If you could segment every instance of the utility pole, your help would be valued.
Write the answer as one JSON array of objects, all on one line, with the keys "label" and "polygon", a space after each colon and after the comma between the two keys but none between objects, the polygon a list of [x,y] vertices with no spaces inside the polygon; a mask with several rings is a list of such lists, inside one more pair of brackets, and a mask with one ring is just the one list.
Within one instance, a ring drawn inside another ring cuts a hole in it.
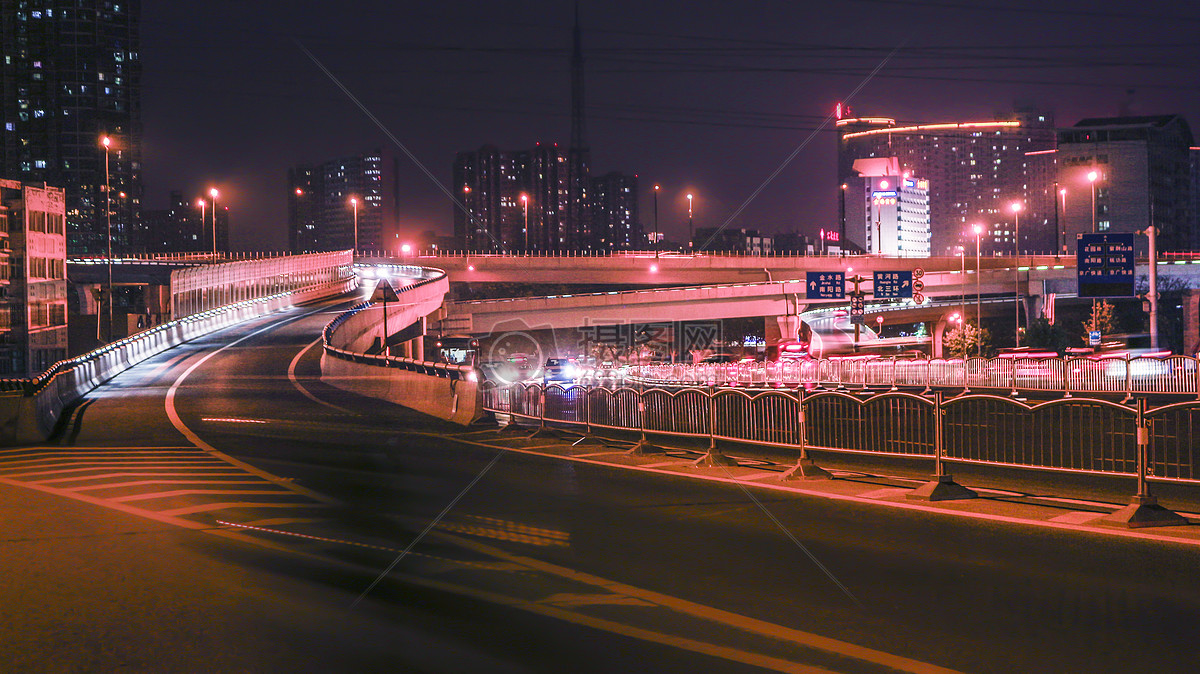
[{"label": "utility pole", "polygon": [[1154,224],[1153,211],[1153,206],[1151,202],[1151,221],[1147,229],[1140,233],[1145,234],[1148,238],[1148,249],[1149,265],[1148,278],[1149,286],[1146,300],[1148,304],[1150,325],[1150,346],[1154,351],[1159,349],[1159,339],[1157,319],[1158,315],[1158,304],[1157,261],[1156,239],[1157,229]]}]

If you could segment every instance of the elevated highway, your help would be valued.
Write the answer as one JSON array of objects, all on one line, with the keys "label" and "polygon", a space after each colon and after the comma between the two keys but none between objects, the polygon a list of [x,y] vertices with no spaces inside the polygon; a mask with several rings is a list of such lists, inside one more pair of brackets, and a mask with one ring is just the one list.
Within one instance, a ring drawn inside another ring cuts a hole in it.
[{"label": "elevated highway", "polygon": [[[715,253],[687,255],[672,253],[630,252],[591,256],[552,256],[497,254],[413,255],[397,257],[358,256],[360,264],[373,262],[415,264],[446,270],[453,282],[494,282],[674,286],[720,284],[802,279],[806,271],[844,271],[849,267],[868,278],[874,271],[922,269],[927,272],[949,272],[961,270],[962,262],[959,257],[897,258],[870,256],[755,256]],[[1021,256],[1018,263],[1032,268],[1062,266],[1073,268],[1074,258],[1047,256]],[[1010,258],[981,258],[980,264],[983,270],[1012,269]],[[968,254],[967,267],[974,270],[975,260]]]}]

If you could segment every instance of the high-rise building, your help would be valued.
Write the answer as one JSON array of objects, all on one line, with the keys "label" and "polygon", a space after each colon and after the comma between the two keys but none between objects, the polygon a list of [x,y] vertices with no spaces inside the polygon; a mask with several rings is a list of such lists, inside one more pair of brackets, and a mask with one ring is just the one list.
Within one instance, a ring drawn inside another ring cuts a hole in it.
[{"label": "high-rise building", "polygon": [[288,170],[288,181],[290,190],[288,198],[289,248],[293,255],[320,250],[320,226],[322,222],[323,174],[314,167],[301,165]]},{"label": "high-rise building", "polygon": [[632,176],[615,171],[592,179],[592,227],[597,250],[643,249],[647,241],[639,218],[638,199],[638,179],[636,175]]},{"label": "high-rise building", "polygon": [[[22,2],[5,0],[0,11],[0,40],[3,44],[3,96],[0,108],[4,126],[0,144],[0,172],[10,178],[56,186],[65,190],[67,245],[71,254],[103,254],[108,250],[110,226],[114,252],[141,248],[141,119],[140,0],[117,2],[94,0],[45,0]],[[107,150],[100,142],[105,135],[111,140]],[[106,157],[108,194],[106,198]]]},{"label": "high-rise building", "polygon": [[[202,210],[197,200],[185,198],[181,190],[172,190],[169,196],[169,209],[144,209],[142,218],[146,234],[147,250],[152,253],[207,252],[213,250],[213,214],[210,200],[206,200],[206,206]],[[218,203],[216,223],[217,251],[228,251],[228,208]]]},{"label": "high-rise building", "polygon": [[852,165],[854,176],[846,178],[845,186],[846,240],[868,253],[902,257],[928,257],[930,253],[931,228],[930,224],[929,181],[901,168],[898,157],[858,159]]},{"label": "high-rise building", "polygon": [[[983,242],[985,250],[999,253],[1049,250],[1053,245],[1053,192],[1034,182],[1026,153],[1056,147],[1053,115],[1031,109],[1023,109],[991,120],[965,122],[897,124],[893,118],[859,117],[836,120],[839,136],[839,183],[844,185],[854,176],[853,165],[857,159],[897,157],[902,168],[928,180],[931,233],[930,251],[934,255],[952,254],[971,237],[965,231],[973,224],[983,224],[986,230]],[[1021,242],[1017,245],[1011,203],[1021,201]]]},{"label": "high-rise building", "polygon": [[[1178,115],[1083,119],[1074,126],[1059,131],[1057,153],[1058,186],[1067,190],[1063,227],[1069,251],[1074,251],[1077,234],[1093,232],[1142,232],[1152,220],[1159,231],[1157,242],[1159,250],[1190,250],[1193,244],[1191,205],[1192,181],[1190,149],[1194,139],[1186,120]],[[1138,237],[1138,248],[1144,252],[1147,245],[1146,239]]]},{"label": "high-rise building", "polygon": [[330,160],[315,166],[302,165],[289,169],[289,243],[294,251],[355,249],[365,251],[384,251],[397,252],[402,244],[398,210],[399,192],[396,157],[389,152],[378,150],[369,153]]},{"label": "high-rise building", "polygon": [[6,292],[0,302],[0,374],[19,377],[33,377],[67,356],[66,208],[64,191],[58,188],[31,185],[4,179],[0,184],[0,239],[5,243],[3,252],[7,254],[3,285]]},{"label": "high-rise building", "polygon": [[[570,145],[564,150],[556,145],[537,145],[533,150],[503,151],[487,144],[477,151],[459,153],[454,161],[452,192],[460,203],[455,206],[455,238],[462,247],[471,250],[573,250],[608,249],[625,246],[618,239],[635,240],[636,207],[613,206],[618,210],[599,213],[595,209],[611,201],[612,193],[598,201],[593,190],[607,184],[613,174],[594,181],[591,176],[590,155],[585,132],[584,65],[578,7],[576,3],[571,52]],[[632,210],[632,217],[619,213],[623,210]]]}]

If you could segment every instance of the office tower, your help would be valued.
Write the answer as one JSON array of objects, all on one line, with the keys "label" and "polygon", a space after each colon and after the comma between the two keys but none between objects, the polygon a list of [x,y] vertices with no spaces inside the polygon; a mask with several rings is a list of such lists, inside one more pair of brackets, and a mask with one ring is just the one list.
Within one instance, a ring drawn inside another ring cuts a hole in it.
[{"label": "office tower", "polygon": [[904,257],[928,257],[930,253],[931,228],[930,224],[929,181],[901,168],[898,157],[858,159],[852,165],[853,176],[845,179],[846,240],[868,253]]},{"label": "office tower", "polygon": [[[140,1],[102,2],[95,0],[41,0],[37,2],[5,1],[0,16],[0,39],[3,43],[3,135],[0,144],[0,172],[8,178],[60,187],[65,191],[67,244],[70,254],[106,254],[110,223],[114,253],[141,247],[141,70],[139,25]],[[105,159],[107,155],[109,192],[106,199]],[[111,139],[107,149],[100,143],[103,135]]]}]

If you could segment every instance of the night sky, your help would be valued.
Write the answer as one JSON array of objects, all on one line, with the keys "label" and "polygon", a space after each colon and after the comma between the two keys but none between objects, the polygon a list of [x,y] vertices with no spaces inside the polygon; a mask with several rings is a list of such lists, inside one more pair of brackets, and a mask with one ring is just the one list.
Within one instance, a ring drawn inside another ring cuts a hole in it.
[{"label": "night sky", "polygon": [[[1089,116],[1181,113],[1200,133],[1200,9],[1173,2],[1058,1],[1021,3],[857,0],[816,3],[776,0],[740,2],[657,2],[645,0],[582,1],[592,171],[637,173],[643,182],[642,221],[652,229],[649,187],[661,183],[660,226],[670,235],[686,234],[686,191],[696,193],[696,227],[723,225],[747,200],[751,201],[730,226],[815,233],[836,220],[835,137],[829,113],[862,85],[850,103],[856,114],[929,122],[990,118],[1021,100],[1051,110],[1062,127]],[[423,3],[389,1],[276,3],[209,0],[203,3],[144,2],[142,28],[145,204],[164,208],[171,188],[197,197],[209,184],[218,186],[232,213],[232,245],[241,250],[286,248],[286,170],[291,165],[365,152],[391,142],[308,57],[298,44],[311,51],[446,186],[455,153],[489,143],[507,150],[569,140],[569,53],[573,3],[564,0]],[[401,214],[410,231],[451,231],[452,205],[435,184],[401,154]],[[756,190],[806,141],[784,169],[751,200]]]}]

